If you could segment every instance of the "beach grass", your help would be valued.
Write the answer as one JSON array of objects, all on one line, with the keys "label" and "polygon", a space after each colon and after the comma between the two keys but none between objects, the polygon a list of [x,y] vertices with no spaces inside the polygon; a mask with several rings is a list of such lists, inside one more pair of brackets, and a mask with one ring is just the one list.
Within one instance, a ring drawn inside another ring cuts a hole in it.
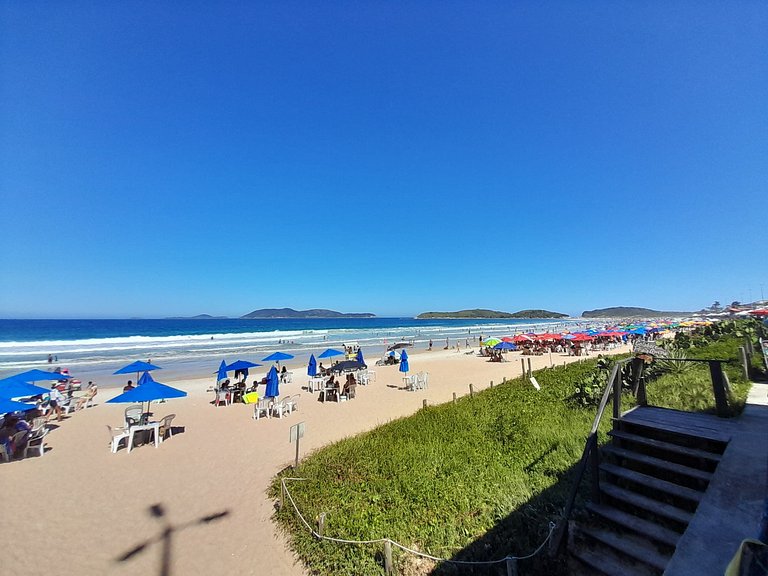
[{"label": "beach grass", "polygon": [[[558,520],[568,494],[570,473],[580,457],[596,408],[579,406],[571,400],[576,383],[592,376],[598,361],[593,359],[535,373],[542,390],[536,391],[526,378],[518,378],[456,402],[433,407],[316,451],[285,475],[304,478],[301,482],[286,483],[297,506],[313,528],[324,514],[324,536],[351,540],[371,540],[387,538],[436,557],[458,560],[492,560],[529,554],[546,539],[550,523]],[[312,574],[382,574],[381,544],[347,545],[315,539],[301,523],[288,501],[276,515],[279,523],[288,533],[294,550]],[[649,403],[662,406],[707,411],[715,408],[706,367],[681,374],[665,374],[648,386]],[[399,574],[453,574],[452,566],[422,559],[394,548],[393,555]],[[726,338],[694,351],[700,357],[737,358],[738,339]],[[524,564],[526,574],[564,574],[558,562],[542,554]],[[742,407],[748,388],[732,365],[727,366],[735,403]],[[280,476],[270,486],[271,496],[280,497]],[[601,427],[602,440],[610,425],[610,418],[604,418]],[[476,573],[498,574],[500,566]],[[628,395],[622,402],[626,409],[634,402]]]}]

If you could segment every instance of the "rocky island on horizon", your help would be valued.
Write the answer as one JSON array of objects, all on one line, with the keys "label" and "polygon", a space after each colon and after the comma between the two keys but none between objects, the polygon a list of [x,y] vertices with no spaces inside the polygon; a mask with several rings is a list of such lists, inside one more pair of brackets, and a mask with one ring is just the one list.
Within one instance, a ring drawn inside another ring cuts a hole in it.
[{"label": "rocky island on horizon", "polygon": [[265,309],[258,309],[240,317],[242,319],[266,319],[307,318],[373,318],[376,314],[368,313],[343,313],[336,311],[324,309],[295,310],[291,308],[284,308],[276,309],[269,308]]}]

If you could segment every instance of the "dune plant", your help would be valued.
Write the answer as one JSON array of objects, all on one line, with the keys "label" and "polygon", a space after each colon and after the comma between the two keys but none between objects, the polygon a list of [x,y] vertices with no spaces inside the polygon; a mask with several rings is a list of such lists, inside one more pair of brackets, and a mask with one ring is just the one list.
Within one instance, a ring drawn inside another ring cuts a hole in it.
[{"label": "dune plant", "polygon": [[[296,470],[284,473],[306,479],[287,484],[296,503],[311,525],[323,514],[325,535],[349,540],[368,540],[386,537],[434,556],[466,560],[486,560],[531,552],[546,538],[549,522],[558,519],[567,497],[572,470],[581,455],[595,411],[592,402],[573,402],[574,383],[588,383],[591,392],[604,386],[610,363],[592,359],[535,373],[542,390],[536,391],[526,379],[518,378],[451,403],[435,406],[325,447],[305,458]],[[276,512],[276,519],[288,533],[291,545],[310,573],[322,576],[336,574],[383,574],[380,544],[357,546],[316,540],[301,522],[290,505]],[[649,403],[689,410],[707,410],[714,405],[708,372],[705,365],[678,373],[667,373],[648,385]],[[455,574],[452,568],[393,549],[398,574]],[[532,575],[565,575],[566,567],[544,555],[520,564],[521,573]],[[734,359],[739,339],[725,337],[716,342],[714,352],[707,347],[694,351],[704,357],[727,354]],[[727,366],[734,397],[742,403],[749,385],[739,380],[738,372]],[[276,499],[280,493],[279,476],[269,490]],[[601,439],[610,427],[610,418],[602,419]],[[632,400],[628,395],[622,406],[631,406]]]}]

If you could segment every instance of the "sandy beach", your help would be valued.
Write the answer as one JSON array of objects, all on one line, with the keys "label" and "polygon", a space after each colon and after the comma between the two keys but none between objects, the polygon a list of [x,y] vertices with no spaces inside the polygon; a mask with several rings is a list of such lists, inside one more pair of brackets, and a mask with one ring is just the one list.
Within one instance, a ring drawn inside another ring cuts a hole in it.
[{"label": "sandy beach", "polygon": [[[252,420],[252,407],[241,404],[215,407],[211,404],[213,377],[162,382],[188,391],[189,397],[151,405],[156,419],[174,412],[176,433],[158,448],[145,444],[130,452],[110,453],[107,426],[122,426],[125,404],[104,404],[120,390],[101,388],[94,407],[72,413],[63,422],[50,421],[54,428],[46,438],[48,449],[43,457],[33,457],[0,465],[4,522],[0,534],[5,544],[2,565],[7,572],[34,574],[88,574],[143,575],[159,573],[163,523],[149,514],[151,505],[161,504],[174,530],[171,549],[172,574],[190,575],[227,574],[264,574],[296,576],[305,574],[271,520],[274,503],[265,493],[272,476],[293,462],[294,446],[289,443],[289,428],[298,422],[306,422],[306,433],[301,445],[301,456],[334,441],[417,411],[425,398],[430,405],[450,401],[453,393],[466,396],[471,382],[477,392],[521,373],[520,353],[507,354],[508,362],[498,363],[454,350],[414,351],[410,356],[411,372],[430,372],[429,389],[412,392],[405,390],[397,366],[374,367],[372,357],[368,360],[377,377],[369,386],[359,386],[354,401],[322,403],[305,389],[307,378],[301,368],[295,369],[293,383],[281,385],[281,396],[302,393],[298,411],[284,418]],[[558,354],[530,357],[534,369],[582,359]],[[152,544],[123,563],[116,559],[146,541]],[[199,523],[201,517],[227,511],[227,515],[213,523]],[[623,346],[608,353],[628,351]]]}]

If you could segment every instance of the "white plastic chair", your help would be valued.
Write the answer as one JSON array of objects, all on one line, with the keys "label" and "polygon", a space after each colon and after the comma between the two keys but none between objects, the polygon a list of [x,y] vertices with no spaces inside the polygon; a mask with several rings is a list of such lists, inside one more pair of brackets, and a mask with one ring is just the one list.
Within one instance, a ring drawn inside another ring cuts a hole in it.
[{"label": "white plastic chair", "polygon": [[231,399],[230,390],[226,389],[215,389],[216,397],[214,403],[218,407],[222,401],[225,406],[231,404]]},{"label": "white plastic chair", "polygon": [[272,413],[279,418],[282,418],[284,414],[290,414],[290,408],[286,401],[288,401],[290,397],[287,397],[282,400],[274,402],[272,406]]},{"label": "white plastic chair", "polygon": [[160,423],[158,437],[161,444],[165,438],[166,434],[170,437],[173,436],[171,423],[176,416],[176,414],[171,414],[164,417],[163,418]]},{"label": "white plastic chair", "polygon": [[403,382],[407,390],[408,390],[412,391],[416,389],[416,375],[414,374],[412,375],[404,376],[403,378]]},{"label": "white plastic chair", "polygon": [[115,454],[118,450],[119,445],[121,440],[125,439],[127,440],[129,436],[129,430],[126,428],[113,428],[107,424],[107,427],[111,435],[111,452]]},{"label": "white plastic chair", "polygon": [[271,414],[272,398],[268,398],[264,397],[259,399],[258,403],[254,404],[254,408],[253,419],[258,420],[262,414],[268,418],[270,418]]},{"label": "white plastic chair", "polygon": [[44,454],[44,438],[47,434],[49,430],[43,426],[30,434],[27,445],[25,449],[25,457],[29,456],[29,452],[37,450],[40,457]]},{"label": "white plastic chair", "polygon": [[290,412],[296,411],[298,408],[298,403],[300,398],[300,394],[296,394],[285,399],[285,401],[288,407]]},{"label": "white plastic chair", "polygon": [[131,405],[125,409],[124,413],[125,421],[125,429],[129,428],[132,424],[140,424],[142,419],[143,411],[143,407],[140,405]]}]

